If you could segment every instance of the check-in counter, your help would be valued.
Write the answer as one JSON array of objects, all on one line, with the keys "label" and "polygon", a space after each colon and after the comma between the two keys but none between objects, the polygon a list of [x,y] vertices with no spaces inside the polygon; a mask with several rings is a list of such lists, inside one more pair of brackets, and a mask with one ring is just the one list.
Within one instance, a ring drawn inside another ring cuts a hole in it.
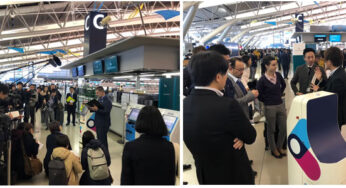
[{"label": "check-in counter", "polygon": [[124,129],[125,123],[124,124],[125,113],[120,103],[112,103],[111,118],[111,123],[110,130],[115,133],[121,136],[123,136]]}]

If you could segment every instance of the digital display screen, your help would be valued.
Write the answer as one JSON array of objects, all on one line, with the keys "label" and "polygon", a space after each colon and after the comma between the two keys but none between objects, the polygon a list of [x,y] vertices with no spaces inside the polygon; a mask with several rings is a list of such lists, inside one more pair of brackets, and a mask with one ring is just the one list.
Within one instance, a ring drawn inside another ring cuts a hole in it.
[{"label": "digital display screen", "polygon": [[329,35],[329,41],[332,42],[341,42],[341,35]]},{"label": "digital display screen", "polygon": [[167,115],[163,115],[163,118],[169,132],[171,132],[177,119],[177,117]]},{"label": "digital display screen", "polygon": [[102,74],[103,72],[103,64],[102,60],[97,60],[99,61],[95,61],[93,64],[93,70],[94,74]]},{"label": "digital display screen", "polygon": [[141,109],[133,108],[128,117],[128,120],[135,121],[137,120],[140,110]]},{"label": "digital display screen", "polygon": [[119,70],[118,60],[116,59],[118,59],[117,56],[112,56],[110,57],[109,57],[104,60],[105,62],[105,72],[107,73],[111,73],[118,72]]},{"label": "digital display screen", "polygon": [[85,66],[83,65],[79,66],[78,67],[78,75],[80,76],[84,76],[85,74]]},{"label": "digital display screen", "polygon": [[73,68],[72,69],[72,77],[77,77],[78,75],[77,68],[75,67]]},{"label": "digital display screen", "polygon": [[325,42],[327,38],[327,35],[316,35],[314,36],[315,42]]}]

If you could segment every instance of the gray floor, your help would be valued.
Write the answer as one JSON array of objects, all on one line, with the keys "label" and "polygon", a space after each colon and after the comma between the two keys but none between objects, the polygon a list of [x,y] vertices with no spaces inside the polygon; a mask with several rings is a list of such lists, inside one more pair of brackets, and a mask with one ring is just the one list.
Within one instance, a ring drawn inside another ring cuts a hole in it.
[{"label": "gray floor", "polygon": [[[263,122],[254,125],[257,133],[257,137],[255,142],[250,145],[246,145],[246,148],[249,158],[254,161],[252,166],[254,170],[258,172],[258,174],[255,179],[255,184],[259,185],[263,185],[284,184],[282,185],[288,184],[288,178],[287,157],[279,159],[274,158],[270,153],[270,151],[265,151],[265,143],[263,135],[264,124]],[[183,181],[188,183],[188,185],[198,185],[198,181],[196,175],[194,162],[193,158],[191,154],[184,144],[183,149],[183,156],[184,164],[192,164],[192,169],[184,171],[183,176]],[[294,96],[290,86],[290,81],[293,76],[292,66],[287,80],[286,81],[285,99],[287,114],[289,110]],[[346,126],[343,126],[342,133],[346,141]],[[260,68],[257,68],[256,78],[260,78]]]},{"label": "gray floor", "polygon": [[[110,168],[111,174],[114,180],[113,185],[120,185],[121,165],[121,159],[122,155],[123,145],[117,143],[117,140],[120,140],[120,137],[110,132],[109,131],[108,136],[109,150],[111,158],[111,163]],[[79,147],[80,135],[80,129],[77,122],[77,125],[74,127],[70,125],[67,128],[64,124],[62,132],[68,136],[70,140],[72,147],[74,153],[80,154],[81,151]],[[37,125],[35,128],[35,132],[34,136],[39,139],[40,142],[45,145],[39,151],[38,158],[43,161],[46,151],[46,137],[51,133],[47,130],[44,129],[47,127],[41,125],[40,121],[37,121]],[[18,182],[17,186],[18,185],[48,185],[48,178],[46,177],[44,172],[43,172],[29,180]],[[36,113],[36,119],[40,120],[40,113]],[[65,123],[66,121],[66,112],[65,114]]]}]

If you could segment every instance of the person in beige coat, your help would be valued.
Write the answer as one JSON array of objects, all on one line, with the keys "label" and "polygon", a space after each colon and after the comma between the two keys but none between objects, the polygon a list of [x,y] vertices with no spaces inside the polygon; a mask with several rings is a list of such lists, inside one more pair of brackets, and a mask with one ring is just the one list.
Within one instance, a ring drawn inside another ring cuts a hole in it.
[{"label": "person in beige coat", "polygon": [[79,173],[82,173],[82,166],[79,157],[78,157],[71,152],[68,148],[70,143],[68,137],[65,135],[56,135],[56,140],[58,147],[56,147],[53,151],[52,155],[52,159],[58,157],[63,160],[64,160],[68,181],[68,185],[79,185]]}]

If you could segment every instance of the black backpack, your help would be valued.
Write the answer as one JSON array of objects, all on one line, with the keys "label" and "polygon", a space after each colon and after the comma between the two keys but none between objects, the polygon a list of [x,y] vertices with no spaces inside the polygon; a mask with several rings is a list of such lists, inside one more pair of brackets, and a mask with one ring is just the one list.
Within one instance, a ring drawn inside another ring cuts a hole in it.
[{"label": "black backpack", "polygon": [[54,159],[50,161],[48,165],[49,173],[49,185],[67,185],[68,183],[68,176],[67,178],[65,167],[64,160],[63,160],[59,158],[52,158]]}]

